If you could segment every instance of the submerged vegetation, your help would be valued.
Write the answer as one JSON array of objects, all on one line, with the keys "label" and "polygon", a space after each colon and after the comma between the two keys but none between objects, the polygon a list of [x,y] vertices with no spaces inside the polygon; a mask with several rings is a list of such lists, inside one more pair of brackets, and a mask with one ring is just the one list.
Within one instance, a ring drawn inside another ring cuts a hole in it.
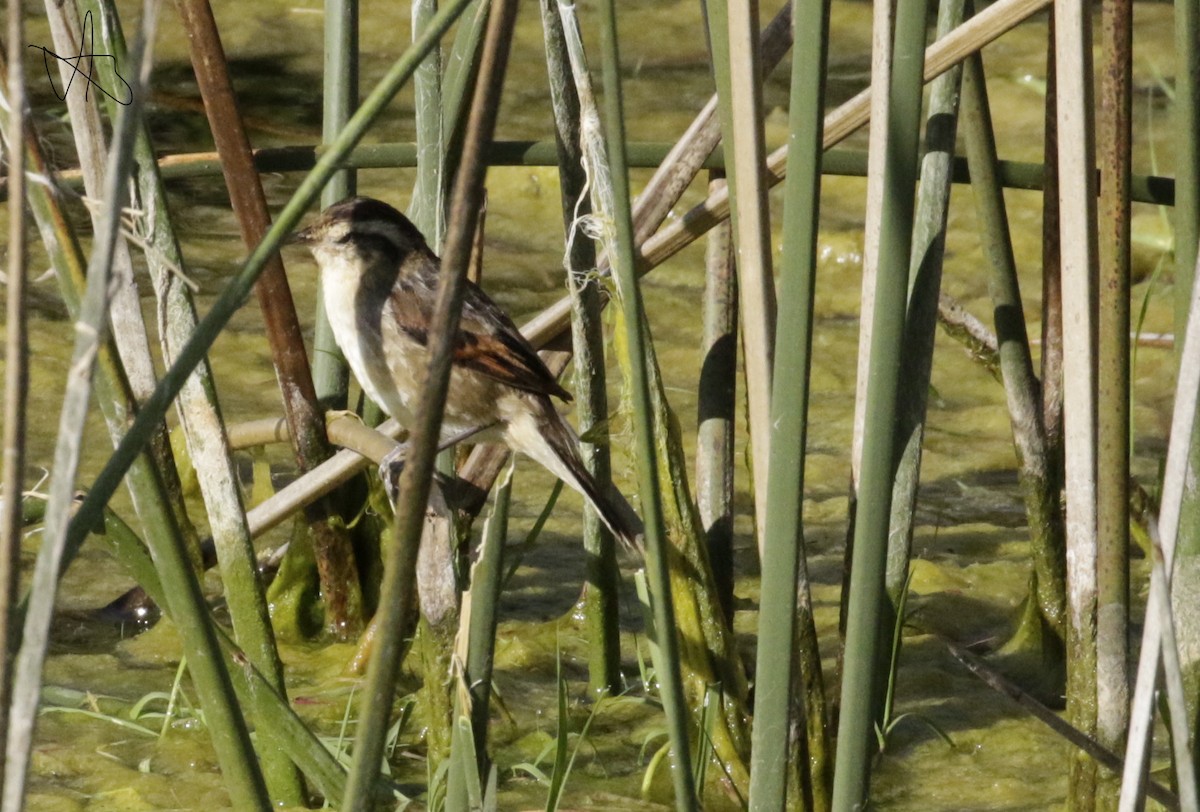
[{"label": "submerged vegetation", "polygon": [[[745,3],[565,4],[548,0],[415,0],[403,11],[332,0],[318,16],[267,5],[237,24],[203,0],[117,11],[111,0],[79,0],[30,17],[10,1],[1,76],[6,188],[6,312],[0,726],[6,745],[1,808],[428,808],[925,809],[1198,807],[1195,733],[1200,706],[1199,491],[1200,285],[1195,287],[1200,19],[1194,6],[1047,0]],[[400,427],[363,395],[334,342],[307,257],[279,250],[310,212],[359,192],[404,205],[442,261],[437,301],[420,336],[430,350],[412,425]],[[645,532],[624,552],[594,512],[495,445],[439,436],[467,278],[523,319],[522,333],[573,392],[584,463],[602,490],[630,496]],[[43,37],[50,53],[104,55],[86,75],[75,58],[52,60],[49,89],[31,65]],[[405,461],[390,489],[376,468],[401,442]],[[1173,226],[1172,252],[1146,256],[1162,221]],[[989,44],[1013,59],[996,70]]]}]

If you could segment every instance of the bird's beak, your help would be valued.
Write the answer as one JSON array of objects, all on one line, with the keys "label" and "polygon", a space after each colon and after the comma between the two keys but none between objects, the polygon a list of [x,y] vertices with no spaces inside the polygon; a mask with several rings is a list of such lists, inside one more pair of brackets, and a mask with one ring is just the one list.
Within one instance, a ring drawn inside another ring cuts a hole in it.
[{"label": "bird's beak", "polygon": [[283,242],[286,245],[306,245],[310,244],[314,241],[311,227],[295,232],[293,232],[286,236]]}]

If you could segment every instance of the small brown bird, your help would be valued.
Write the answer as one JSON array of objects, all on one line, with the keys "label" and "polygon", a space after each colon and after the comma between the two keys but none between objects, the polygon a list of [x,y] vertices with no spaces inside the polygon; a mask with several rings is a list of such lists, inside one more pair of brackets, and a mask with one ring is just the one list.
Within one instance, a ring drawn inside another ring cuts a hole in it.
[{"label": "small brown bird", "polygon": [[[320,267],[325,310],[336,341],[365,393],[403,426],[411,425],[419,393],[418,378],[427,361],[427,336],[435,301],[440,262],[416,227],[394,207],[369,197],[353,197],[327,208],[313,224],[295,235],[293,241],[308,246]],[[475,431],[472,441],[500,441],[535,460],[584,496],[615,535],[630,548],[639,547],[640,523],[625,500],[604,495],[582,462],[575,433],[554,407],[550,396],[572,400],[508,316],[477,285],[467,282],[441,431],[442,441]]]}]

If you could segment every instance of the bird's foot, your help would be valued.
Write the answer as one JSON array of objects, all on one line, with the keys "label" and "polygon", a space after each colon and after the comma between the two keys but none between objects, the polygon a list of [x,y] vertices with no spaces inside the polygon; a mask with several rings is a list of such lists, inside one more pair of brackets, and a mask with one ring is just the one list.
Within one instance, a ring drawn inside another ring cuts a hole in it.
[{"label": "bird's foot", "polygon": [[390,502],[394,507],[398,494],[398,487],[400,475],[405,465],[408,449],[408,443],[402,443],[397,445],[382,458],[379,465],[379,474]]},{"label": "bird's foot", "polygon": [[363,418],[356,412],[352,410],[336,410],[330,409],[324,413],[326,426],[339,419],[350,418],[354,419],[361,423]]}]

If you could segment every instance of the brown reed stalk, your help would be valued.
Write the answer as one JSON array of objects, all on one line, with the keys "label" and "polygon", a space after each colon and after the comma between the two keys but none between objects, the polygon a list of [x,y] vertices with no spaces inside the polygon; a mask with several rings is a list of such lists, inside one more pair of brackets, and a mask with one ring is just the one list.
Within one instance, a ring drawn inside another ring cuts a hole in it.
[{"label": "brown reed stalk", "polygon": [[[208,0],[180,0],[178,5],[192,51],[193,65],[215,142],[222,159],[227,188],[247,246],[258,245],[272,222],[259,176],[254,167],[248,139],[243,128],[216,23]],[[326,460],[332,453],[324,434],[323,414],[316,397],[300,327],[281,258],[276,252],[268,261],[255,287],[281,390],[283,406],[300,470],[306,471]],[[347,529],[326,504],[318,502],[307,510],[326,609],[326,626],[337,638],[356,636],[363,623],[362,592]]]},{"label": "brown reed stalk", "polygon": [[[1099,121],[1099,165],[1101,174],[1098,229],[1099,276],[1097,334],[1097,590],[1096,641],[1097,739],[1108,748],[1119,751],[1124,745],[1129,716],[1128,637],[1129,633],[1130,409],[1130,310],[1131,220],[1130,189],[1132,134],[1132,0],[1111,0],[1101,5],[1102,54]],[[1107,772],[1100,774],[1099,801],[1109,808],[1116,802],[1120,784]]]}]

